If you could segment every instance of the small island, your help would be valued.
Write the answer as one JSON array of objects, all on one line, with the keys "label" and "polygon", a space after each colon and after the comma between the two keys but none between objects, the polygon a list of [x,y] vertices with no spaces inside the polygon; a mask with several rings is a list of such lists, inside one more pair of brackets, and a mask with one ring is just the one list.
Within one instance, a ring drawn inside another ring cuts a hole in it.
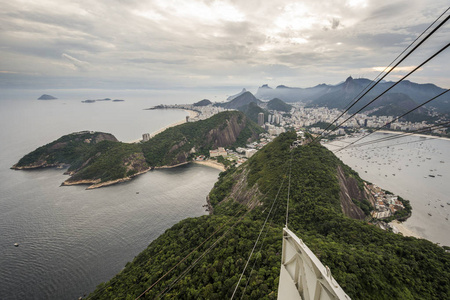
[{"label": "small island", "polygon": [[[96,100],[92,99],[83,100],[80,102],[85,103],[94,103],[100,101],[109,101],[112,99],[108,98],[105,98],[101,99],[94,99]],[[114,99],[113,101],[115,101]]]},{"label": "small island", "polygon": [[52,100],[59,99],[51,95],[45,94],[41,95],[37,100]]}]

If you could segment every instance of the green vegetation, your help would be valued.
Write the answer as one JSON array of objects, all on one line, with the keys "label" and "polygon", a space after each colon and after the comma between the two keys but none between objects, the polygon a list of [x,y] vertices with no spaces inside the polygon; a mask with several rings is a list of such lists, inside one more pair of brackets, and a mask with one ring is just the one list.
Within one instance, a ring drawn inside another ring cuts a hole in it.
[{"label": "green vegetation", "polygon": [[405,208],[406,209],[400,210],[395,212],[393,216],[383,219],[384,222],[388,223],[394,220],[403,221],[401,222],[405,221],[411,216],[412,212],[412,206],[410,205],[410,201],[406,200],[399,196],[398,195],[398,200],[402,202]]},{"label": "green vegetation", "polygon": [[352,199],[352,202],[357,206],[362,209],[365,215],[368,216],[370,215],[370,213],[373,209],[373,208],[369,201],[365,199],[362,200],[362,201],[354,199]]},{"label": "green vegetation", "polygon": [[268,119],[269,113],[268,111],[263,109],[253,102],[249,103],[249,104],[239,107],[238,110],[243,112],[246,116],[256,123],[258,123],[258,116],[261,111],[264,115],[264,120],[267,121]]},{"label": "green vegetation", "polygon": [[218,114],[206,120],[184,124],[170,128],[152,138],[150,141],[138,144],[130,144],[118,142],[112,134],[84,132],[70,134],[39,148],[23,157],[13,168],[33,168],[70,165],[69,172],[73,175],[66,182],[75,182],[84,180],[106,182],[129,177],[149,169],[151,167],[169,166],[187,162],[191,159],[194,154],[204,154],[209,155],[209,150],[219,147],[240,147],[257,138],[263,130],[240,112],[230,111]]},{"label": "green vegetation", "polygon": [[293,107],[282,100],[278,98],[274,98],[267,103],[267,109],[272,110],[274,110],[284,112],[290,112]]},{"label": "green vegetation", "polygon": [[111,181],[131,176],[143,170],[148,169],[148,165],[145,161],[141,148],[136,144],[129,144],[117,142],[104,141],[102,142],[90,152],[88,161],[83,162],[83,167],[74,174],[68,181],[89,180],[94,180],[99,179],[103,182]]},{"label": "green vegetation", "polygon": [[[324,264],[329,266],[336,280],[352,299],[450,299],[450,255],[442,248],[428,241],[399,235],[384,231],[372,225],[345,217],[341,211],[339,195],[340,190],[336,170],[340,165],[347,175],[357,176],[328,150],[317,144],[310,144],[290,150],[290,145],[296,138],[295,133],[287,132],[256,153],[247,163],[238,168],[223,172],[209,196],[214,209],[214,215],[184,220],[167,231],[131,262],[112,280],[101,285],[89,297],[93,299],[134,299],[151,286],[167,271],[175,265],[175,269],[149,290],[144,299],[229,299],[232,294],[261,227],[274,200],[278,199],[268,223],[269,229],[262,239],[264,245],[258,244],[254,255],[237,291],[237,297],[241,299],[276,299],[278,282],[281,247],[281,231],[285,218],[289,164],[291,164],[289,214],[289,226],[309,247]],[[241,204],[242,200],[234,190],[240,188],[244,191],[256,187],[262,194],[260,204],[251,210]],[[247,183],[240,187],[235,177],[244,175]],[[192,255],[177,266],[179,261],[192,251]],[[217,229],[217,236],[206,240]],[[217,238],[226,232],[224,236],[214,244]],[[202,256],[211,246],[211,250]]]},{"label": "green vegetation", "polygon": [[[227,168],[231,167],[233,164],[233,162],[227,159],[226,160],[223,156],[220,156],[216,157],[217,162],[221,163],[222,164]],[[213,157],[212,159],[214,159]]]},{"label": "green vegetation", "polygon": [[195,153],[209,155],[209,150],[219,147],[237,147],[244,146],[251,140],[256,139],[263,129],[258,126],[247,118],[241,112],[233,111],[228,111],[216,115],[208,119],[192,123],[187,123],[170,128],[152,138],[151,140],[142,144],[143,151],[149,165],[154,166],[174,165],[188,161],[190,151]]},{"label": "green vegetation", "polygon": [[41,167],[65,165],[71,165],[67,171],[74,175],[66,181],[73,182],[80,180],[84,180],[105,182],[128,177],[148,168],[139,145],[122,143],[118,142],[113,135],[99,132],[81,132],[71,134],[64,136],[53,142],[41,147],[26,155],[14,166],[15,168],[28,167]]},{"label": "green vegetation", "polygon": [[117,141],[113,135],[102,133],[80,132],[66,135],[46,145],[40,147],[20,159],[16,166],[17,167],[23,167],[29,165],[46,163],[49,164],[79,164],[79,160],[81,160],[88,155],[89,152],[100,142],[104,140]]}]

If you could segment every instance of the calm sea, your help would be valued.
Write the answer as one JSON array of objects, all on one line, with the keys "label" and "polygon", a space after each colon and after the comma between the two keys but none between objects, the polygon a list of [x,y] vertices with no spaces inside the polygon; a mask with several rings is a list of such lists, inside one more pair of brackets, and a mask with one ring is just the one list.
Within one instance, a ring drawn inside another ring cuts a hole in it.
[{"label": "calm sea", "polygon": [[[63,95],[53,92],[60,99],[49,101],[34,100],[42,93],[24,96],[2,95],[0,106],[0,299],[75,299],[89,293],[100,283],[108,280],[117,273],[152,241],[174,224],[183,219],[205,214],[205,198],[217,179],[219,171],[204,166],[190,165],[172,169],[153,171],[140,176],[128,183],[89,191],[82,186],[64,187],[58,186],[67,178],[61,170],[52,169],[28,171],[15,171],[8,169],[25,154],[68,133],[83,130],[109,131],[122,141],[131,141],[140,138],[143,133],[155,131],[162,127],[183,119],[187,112],[175,110],[151,111],[142,109],[161,103],[190,103],[205,98],[195,94],[158,92],[138,95],[126,91],[105,93],[88,91],[76,94],[67,91]],[[124,99],[126,102],[111,102],[81,103],[81,100],[106,97]],[[19,243],[20,247],[14,247],[14,243]]]},{"label": "calm sea", "polygon": [[[417,136],[408,136],[370,145],[346,149],[335,154],[358,173],[362,178],[394,193],[410,201],[413,209],[412,216],[403,224],[421,236],[436,243],[450,246],[450,184],[450,140],[438,139],[433,139]],[[330,150],[341,148],[334,145],[346,145],[356,139],[350,138],[339,141],[334,141],[327,146]],[[375,133],[362,140],[361,143],[395,135],[386,133]]]}]

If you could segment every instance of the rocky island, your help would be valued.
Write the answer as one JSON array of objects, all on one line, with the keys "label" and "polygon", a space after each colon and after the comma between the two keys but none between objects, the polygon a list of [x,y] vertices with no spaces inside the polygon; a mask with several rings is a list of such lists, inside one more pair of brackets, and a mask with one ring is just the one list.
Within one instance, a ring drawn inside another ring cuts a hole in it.
[{"label": "rocky island", "polygon": [[45,94],[41,95],[37,100],[53,100],[57,99],[57,98],[51,95]]},{"label": "rocky island", "polygon": [[241,113],[236,111],[231,111],[218,114],[206,120],[184,124],[169,128],[158,134],[148,141],[136,144],[124,143],[118,141],[113,135],[108,133],[84,131],[66,135],[25,155],[12,169],[22,170],[51,167],[60,167],[69,166],[66,174],[72,176],[61,184],[64,185],[88,184],[90,189],[114,184],[127,181],[138,175],[155,168],[169,167],[187,163],[198,154],[204,154],[218,147],[239,147],[256,139],[263,130]]}]

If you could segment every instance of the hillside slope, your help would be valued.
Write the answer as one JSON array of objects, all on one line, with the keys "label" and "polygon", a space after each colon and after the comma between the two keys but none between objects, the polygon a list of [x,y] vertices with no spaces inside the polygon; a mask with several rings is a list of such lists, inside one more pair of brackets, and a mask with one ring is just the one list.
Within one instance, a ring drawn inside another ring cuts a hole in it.
[{"label": "hillside slope", "polygon": [[267,102],[267,109],[270,110],[274,110],[286,112],[290,112],[293,107],[282,100],[278,98],[275,98]]},{"label": "hillside slope", "polygon": [[263,113],[264,115],[264,119],[267,120],[269,115],[269,112],[266,110],[258,106],[256,103],[252,102],[248,104],[240,107],[237,109],[242,112],[249,118],[254,122],[257,123],[258,121],[258,117],[259,113]]},{"label": "hillside slope", "polygon": [[252,103],[260,104],[262,102],[254,96],[251,92],[247,91],[246,91],[234,98],[230,101],[228,102],[215,104],[222,107],[223,107],[227,109],[238,109],[238,108],[249,104]]},{"label": "hillside slope", "polygon": [[126,181],[155,167],[172,166],[187,162],[196,154],[204,154],[209,155],[209,150],[219,147],[232,147],[243,146],[247,143],[256,139],[263,130],[249,119],[243,113],[236,111],[230,111],[218,114],[206,120],[179,125],[165,130],[146,142],[137,144],[130,144],[118,142],[115,137],[109,134],[94,132],[83,132],[70,134],[37,149],[21,158],[12,168],[18,170],[51,167],[61,167],[65,165],[70,165],[67,173],[72,176],[62,185],[90,184],[90,189]]},{"label": "hillside slope", "polygon": [[238,290],[236,296],[241,299],[277,299],[282,229],[285,223],[289,169],[290,175],[289,228],[299,236],[325,265],[329,266],[336,280],[352,299],[448,299],[450,295],[450,255],[440,247],[430,242],[383,231],[370,224],[347,217],[342,212],[340,194],[343,187],[338,181],[338,169],[341,178],[354,179],[358,186],[359,176],[323,146],[310,144],[290,150],[290,145],[296,138],[296,134],[290,132],[282,135],[259,151],[242,167],[223,172],[209,196],[215,212],[210,216],[187,219],[175,225],[153,242],[115,277],[110,281],[100,285],[88,298],[93,299],[133,299],[142,294],[144,299],[230,299],[255,241],[266,218],[268,223]]},{"label": "hillside slope", "polygon": [[169,166],[187,162],[191,154],[195,153],[202,154],[209,154],[209,150],[221,147],[233,147],[244,146],[249,142],[256,139],[263,130],[239,111],[228,111],[217,114],[208,119],[191,123],[186,123],[178,126],[172,127],[157,135],[149,141],[142,144],[142,148],[147,161],[152,167]]}]

